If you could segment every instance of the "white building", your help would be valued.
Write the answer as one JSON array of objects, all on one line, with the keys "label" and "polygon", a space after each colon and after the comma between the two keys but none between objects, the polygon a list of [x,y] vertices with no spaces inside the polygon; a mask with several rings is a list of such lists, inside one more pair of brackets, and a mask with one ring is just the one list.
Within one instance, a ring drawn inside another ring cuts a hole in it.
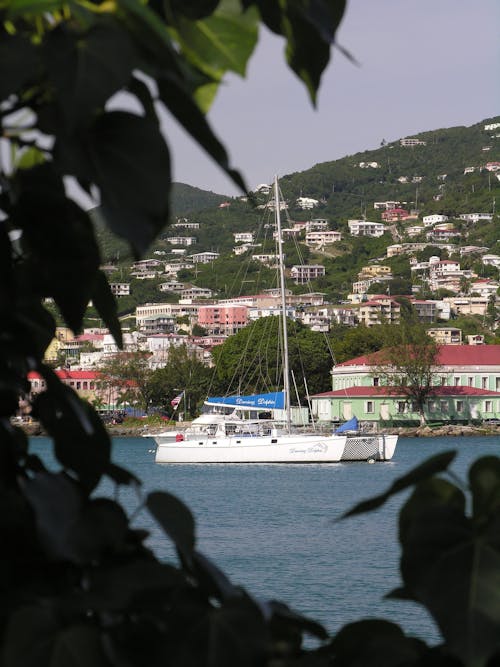
[{"label": "white building", "polygon": [[189,257],[195,264],[199,263],[206,264],[210,263],[216,260],[220,255],[220,253],[207,251],[205,252],[197,253]]},{"label": "white building", "polygon": [[364,236],[379,237],[383,235],[385,231],[385,227],[382,223],[374,222],[363,220],[348,220],[348,225],[351,236]]},{"label": "white building", "polygon": [[460,214],[459,217],[460,219],[468,222],[475,223],[481,220],[488,221],[492,221],[493,215],[489,213],[467,213],[465,214]]},{"label": "white building", "polygon": [[113,295],[118,296],[126,296],[130,295],[130,283],[110,283],[110,288]]},{"label": "white building", "polygon": [[430,214],[432,215],[423,216],[422,221],[425,227],[430,226],[439,223],[447,222],[449,219],[447,215],[441,214]]},{"label": "white building", "polygon": [[307,233],[305,239],[307,245],[322,246],[332,244],[338,242],[342,240],[342,236],[340,232],[336,231],[312,231]]},{"label": "white building", "polygon": [[177,245],[187,247],[196,244],[198,238],[194,237],[186,237],[179,236],[175,237],[169,237],[165,240],[172,245]]},{"label": "white building", "polygon": [[400,140],[400,145],[405,147],[420,146],[425,146],[427,141],[423,141],[416,138],[404,138]]},{"label": "white building", "polygon": [[303,197],[298,197],[296,200],[297,206],[302,209],[306,210],[307,209],[312,209],[317,206],[319,205],[319,201],[315,199],[311,198]]},{"label": "white building", "polygon": [[253,243],[254,241],[254,233],[252,232],[236,232],[238,233],[233,233],[234,241],[237,243],[241,242],[244,243]]}]

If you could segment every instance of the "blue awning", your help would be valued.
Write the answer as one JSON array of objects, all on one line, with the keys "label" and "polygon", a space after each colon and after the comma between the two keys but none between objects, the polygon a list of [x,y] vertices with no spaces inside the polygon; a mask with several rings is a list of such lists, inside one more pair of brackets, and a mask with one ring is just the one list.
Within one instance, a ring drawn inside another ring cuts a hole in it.
[{"label": "blue awning", "polygon": [[347,431],[353,431],[358,430],[358,420],[355,416],[348,421],[343,424],[336,429],[335,432],[336,434],[341,433]]},{"label": "blue awning", "polygon": [[211,397],[206,400],[205,404],[209,405],[224,406],[239,408],[249,408],[261,410],[280,409],[284,409],[285,405],[284,391],[276,392],[246,396]]}]

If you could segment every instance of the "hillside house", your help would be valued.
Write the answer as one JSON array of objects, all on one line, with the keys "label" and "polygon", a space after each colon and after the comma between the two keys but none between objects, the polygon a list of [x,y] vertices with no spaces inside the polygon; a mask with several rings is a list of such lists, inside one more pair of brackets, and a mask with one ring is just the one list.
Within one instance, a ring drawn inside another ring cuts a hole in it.
[{"label": "hillside house", "polygon": [[385,233],[386,229],[384,224],[380,223],[363,220],[357,220],[353,219],[348,221],[348,225],[351,236],[363,236],[380,237]]},{"label": "hillside house", "polygon": [[493,219],[493,214],[487,213],[467,213],[465,214],[459,214],[459,218],[467,222],[474,223],[481,221],[486,221],[491,222]]},{"label": "hillside house", "polygon": [[428,227],[440,223],[448,222],[448,216],[443,214],[430,214],[432,215],[423,216],[422,221],[424,227]]},{"label": "hillside house", "polygon": [[361,303],[358,309],[357,315],[359,324],[369,327],[385,323],[394,324],[399,322],[401,308],[399,303],[390,297],[380,297]]},{"label": "hillside house", "polygon": [[406,219],[409,217],[409,213],[406,209],[400,208],[393,208],[382,212],[381,217],[383,221],[389,222],[393,222]]},{"label": "hillside house", "polygon": [[400,145],[405,147],[424,146],[426,145],[426,141],[420,140],[416,138],[404,138],[400,140]]},{"label": "hillside house", "polygon": [[314,246],[320,246],[329,245],[333,244],[342,240],[342,236],[340,232],[336,231],[311,231],[306,234],[305,240],[307,245]]},{"label": "hillside house", "polygon": [[314,264],[312,265],[293,265],[290,271],[291,278],[294,280],[295,284],[305,284],[309,282],[325,275],[325,269],[324,265]]},{"label": "hillside house", "polygon": [[197,320],[198,324],[206,330],[208,334],[216,334],[231,335],[236,333],[247,325],[249,321],[248,314],[248,307],[244,305],[230,304],[225,305],[221,304],[214,304],[199,307]]},{"label": "hillside house", "polygon": [[202,252],[194,254],[190,256],[191,261],[195,264],[201,263],[202,264],[208,264],[214,261],[219,258],[220,254],[221,253],[205,251],[207,252]]},{"label": "hillside house", "polygon": [[320,201],[312,198],[304,197],[298,197],[296,200],[297,207],[306,210],[312,209],[318,206]]}]

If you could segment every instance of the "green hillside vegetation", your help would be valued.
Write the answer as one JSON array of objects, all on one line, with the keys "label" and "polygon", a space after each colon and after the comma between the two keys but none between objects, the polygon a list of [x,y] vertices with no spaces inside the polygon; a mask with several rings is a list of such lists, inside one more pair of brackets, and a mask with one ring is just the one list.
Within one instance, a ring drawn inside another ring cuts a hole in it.
[{"label": "green hillside vegetation", "polygon": [[[330,228],[343,232],[343,240],[320,251],[309,249],[304,242],[304,235],[296,242],[286,242],[284,247],[286,267],[304,263],[319,263],[325,265],[326,275],[310,284],[307,289],[324,292],[331,301],[344,299],[362,267],[374,259],[390,266],[395,277],[390,286],[391,294],[409,293],[412,284],[408,256],[386,259],[386,247],[397,241],[396,232],[402,242],[426,242],[426,228],[420,236],[408,237],[406,227],[421,224],[421,216],[443,212],[462,236],[455,241],[457,253],[448,253],[434,248],[418,259],[427,259],[431,254],[459,259],[463,267],[472,268],[481,276],[497,277],[498,271],[481,265],[479,255],[459,257],[459,246],[472,245],[489,248],[491,252],[500,252],[498,221],[470,223],[458,219],[461,213],[473,212],[496,213],[496,200],[500,201],[500,183],[495,174],[483,168],[487,162],[500,161],[500,138],[484,131],[484,125],[500,121],[499,117],[484,120],[470,127],[454,127],[421,133],[413,136],[427,144],[411,147],[401,146],[399,140],[382,144],[379,148],[316,165],[306,171],[283,176],[279,183],[290,208],[282,217],[283,227],[294,221],[326,218]],[[272,213],[264,211],[243,198],[229,198],[176,182],[173,186],[173,220],[184,217],[199,224],[199,230],[167,227],[151,247],[149,255],[160,249],[167,260],[173,259],[172,250],[178,248],[167,240],[173,236],[193,236],[197,241],[187,249],[186,255],[207,251],[220,252],[220,258],[209,265],[179,273],[179,280],[212,289],[221,298],[256,292],[276,285],[275,272],[247,259],[254,253],[264,254],[276,252],[272,234]],[[419,211],[419,220],[394,223],[385,235],[377,239],[350,237],[346,220],[353,218],[381,221],[381,211],[373,208],[374,201],[399,201],[404,208]],[[101,225],[96,211],[97,234],[104,262],[111,262],[121,269],[122,280],[127,280],[127,270],[133,259],[125,246]],[[161,301],[174,298],[157,291],[158,280],[147,286],[135,286],[133,296],[119,302],[120,312],[134,308],[146,290],[150,300]],[[233,254],[234,232],[254,231],[259,247],[237,257]],[[313,197],[321,203],[311,211],[297,209],[295,201],[298,196]],[[397,179],[403,176],[407,178],[422,177],[420,182],[399,183]],[[360,162],[377,162],[379,168],[359,167]],[[265,204],[269,197],[257,194],[256,205]],[[288,282],[288,288],[301,293],[305,288]],[[465,167],[474,167],[476,172],[464,174]],[[387,288],[382,283],[374,286],[373,294],[381,287]]]}]

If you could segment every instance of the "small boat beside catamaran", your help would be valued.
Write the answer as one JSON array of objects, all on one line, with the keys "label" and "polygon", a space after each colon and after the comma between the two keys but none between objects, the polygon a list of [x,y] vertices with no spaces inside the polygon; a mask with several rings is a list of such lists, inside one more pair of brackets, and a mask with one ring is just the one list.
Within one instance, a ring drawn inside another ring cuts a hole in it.
[{"label": "small boat beside catamaran", "polygon": [[[209,398],[205,401],[203,414],[194,420],[189,427],[183,430],[167,430],[152,437],[157,445],[155,459],[157,463],[334,463],[342,461],[389,461],[393,457],[398,438],[396,434],[361,433],[358,429],[358,424],[352,420],[331,433],[325,433],[313,428],[309,425],[299,426],[292,424],[292,408],[290,398],[290,379],[283,251],[280,212],[280,195],[277,177],[274,181],[274,205],[278,255],[281,304],[281,342],[283,373],[283,390],[270,393]],[[174,399],[176,409],[183,394]]]}]

